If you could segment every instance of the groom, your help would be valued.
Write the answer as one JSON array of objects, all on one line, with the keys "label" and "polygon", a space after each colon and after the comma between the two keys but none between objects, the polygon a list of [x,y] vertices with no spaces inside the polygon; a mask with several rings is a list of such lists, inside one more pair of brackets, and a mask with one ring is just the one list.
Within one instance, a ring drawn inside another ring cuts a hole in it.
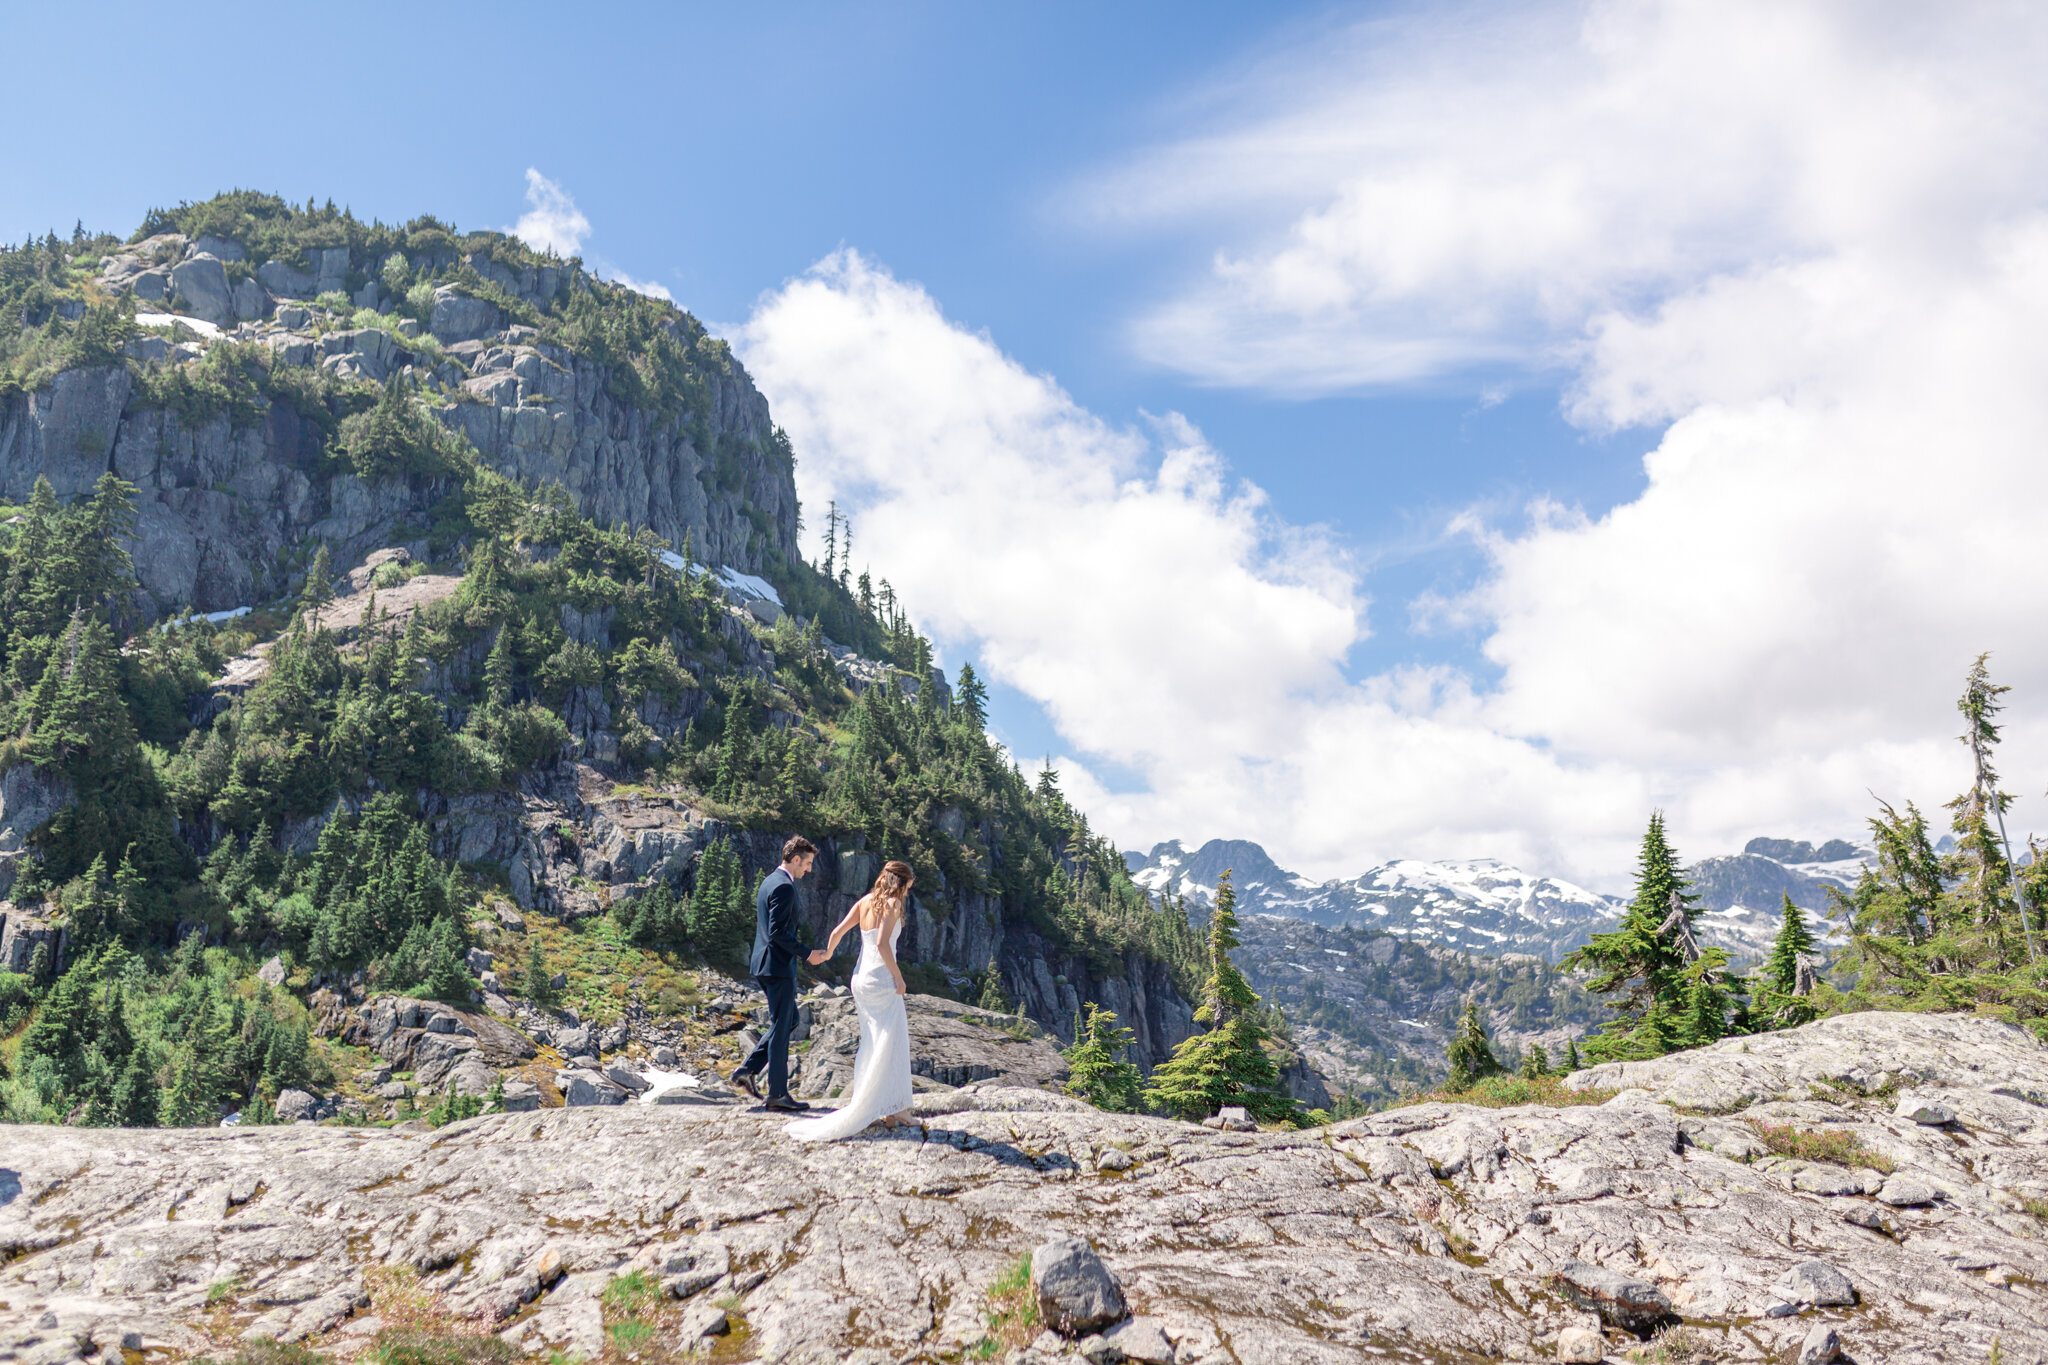
[{"label": "groom", "polygon": [[802,1112],[810,1106],[788,1095],[788,1048],[797,1022],[796,959],[803,956],[813,967],[827,959],[824,950],[808,950],[798,938],[799,903],[796,883],[809,874],[816,854],[815,846],[798,834],[785,843],[780,866],[765,879],[757,894],[757,926],[750,967],[767,1000],[771,1024],[766,1034],[728,1080],[757,1099],[763,1098],[755,1080],[765,1065],[769,1091],[764,1107],[779,1112]]}]

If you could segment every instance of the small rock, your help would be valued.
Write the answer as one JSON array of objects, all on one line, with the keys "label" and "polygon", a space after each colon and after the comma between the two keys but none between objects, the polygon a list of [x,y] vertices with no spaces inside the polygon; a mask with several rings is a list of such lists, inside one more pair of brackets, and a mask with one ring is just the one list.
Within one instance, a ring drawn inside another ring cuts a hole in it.
[{"label": "small rock", "polygon": [[1088,1335],[1122,1319],[1127,1312],[1124,1296],[1114,1276],[1088,1243],[1077,1237],[1065,1236],[1049,1240],[1033,1250],[1031,1278],[1043,1321],[1053,1329],[1070,1338]]},{"label": "small rock", "polygon": [[645,1077],[625,1065],[615,1063],[604,1069],[603,1074],[612,1081],[628,1090],[637,1092],[647,1090],[649,1083]]},{"label": "small rock", "polygon": [[1940,1191],[1925,1180],[1909,1175],[1899,1174],[1888,1178],[1876,1196],[1879,1201],[1893,1207],[1919,1207],[1934,1203],[1940,1196]]},{"label": "small rock", "polygon": [[504,1083],[502,1091],[503,1106],[506,1112],[526,1112],[536,1110],[540,1107],[540,1093],[538,1087],[529,1081],[509,1080]]},{"label": "small rock", "polygon": [[551,1040],[556,1049],[566,1057],[575,1057],[591,1053],[593,1049],[593,1042],[589,1030],[579,1027],[555,1029]]},{"label": "small rock", "polygon": [[1137,1159],[1129,1152],[1115,1148],[1105,1149],[1096,1159],[1095,1166],[1099,1172],[1122,1172],[1130,1169],[1137,1164]]},{"label": "small rock", "polygon": [[556,972],[550,979],[551,990],[559,991],[567,987],[568,981],[565,972]]},{"label": "small rock", "polygon": [[279,1093],[274,1108],[279,1122],[288,1123],[311,1117],[318,1104],[317,1098],[308,1092],[294,1088],[287,1088]]},{"label": "small rock", "polygon": [[1247,1110],[1242,1106],[1225,1106],[1215,1115],[1203,1121],[1204,1126],[1224,1131],[1243,1132],[1256,1131],[1256,1125],[1249,1117]]},{"label": "small rock", "polygon": [[408,1088],[404,1082],[394,1080],[385,1082],[377,1087],[375,1092],[379,1098],[394,1101],[404,1099],[409,1092]]},{"label": "small rock", "polygon": [[1862,1204],[1857,1204],[1844,1213],[1844,1221],[1863,1227],[1889,1237],[1896,1236],[1896,1227],[1892,1220],[1882,1209]]},{"label": "small rock", "polygon": [[1670,1302],[1659,1290],[1646,1282],[1577,1260],[1566,1260],[1551,1279],[1556,1288],[1577,1306],[1596,1313],[1604,1323],[1636,1333],[1644,1333],[1674,1314]]},{"label": "small rock", "polygon": [[1794,1189],[1826,1196],[1842,1196],[1864,1193],[1862,1176],[1837,1166],[1817,1164],[1804,1167],[1794,1174],[1791,1184]]},{"label": "small rock", "polygon": [[560,1250],[553,1246],[544,1247],[532,1263],[532,1270],[538,1284],[544,1288],[553,1284],[561,1278],[566,1269],[566,1262]]},{"label": "small rock", "polygon": [[261,981],[274,987],[283,985],[286,979],[287,973],[280,956],[273,956],[264,963],[257,974]]},{"label": "small rock", "polygon": [[480,974],[491,970],[494,964],[494,955],[487,950],[477,947],[470,947],[465,956],[465,963],[471,972]]},{"label": "small rock", "polygon": [[1837,1328],[1824,1323],[1816,1323],[1801,1343],[1796,1359],[1797,1365],[1832,1365],[1843,1358],[1843,1349]]},{"label": "small rock", "polygon": [[657,1069],[672,1070],[679,1064],[679,1058],[673,1049],[667,1046],[658,1046],[651,1052],[653,1064]]},{"label": "small rock", "polygon": [[1174,1347],[1158,1319],[1146,1317],[1133,1317],[1105,1331],[1101,1339],[1124,1361],[1138,1362],[1142,1365],[1174,1365]]},{"label": "small rock", "polygon": [[524,933],[527,925],[524,918],[512,905],[500,902],[495,907],[495,915],[501,927],[511,932]]},{"label": "small rock", "polygon": [[707,1305],[689,1311],[683,1318],[678,1329],[678,1339],[687,1346],[707,1337],[725,1334],[730,1329],[726,1312],[714,1306]]},{"label": "small rock", "polygon": [[717,1283],[723,1277],[719,1272],[708,1270],[699,1270],[676,1275],[663,1282],[664,1292],[672,1299],[686,1299]]},{"label": "small rock", "polygon": [[1557,1345],[1557,1359],[1562,1362],[1598,1363],[1605,1358],[1605,1340],[1599,1332],[1582,1326],[1564,1328],[1559,1334]]},{"label": "small rock", "polygon": [[1856,1303],[1856,1291],[1846,1275],[1830,1263],[1816,1259],[1803,1262],[1791,1268],[1773,1285],[1773,1292],[1785,1301],[1795,1305],[1808,1304],[1819,1306],[1846,1306]]},{"label": "small rock", "polygon": [[557,1082],[567,1106],[615,1105],[625,1102],[626,1091],[592,1069],[585,1068],[566,1071],[559,1074]]},{"label": "small rock", "polygon": [[1953,1109],[1946,1105],[1902,1096],[1895,1110],[1897,1116],[1917,1124],[1927,1126],[1944,1126],[1955,1122],[1956,1115]]},{"label": "small rock", "polygon": [[381,1065],[362,1072],[358,1074],[358,1083],[366,1088],[374,1090],[390,1081],[393,1069],[387,1065]]}]

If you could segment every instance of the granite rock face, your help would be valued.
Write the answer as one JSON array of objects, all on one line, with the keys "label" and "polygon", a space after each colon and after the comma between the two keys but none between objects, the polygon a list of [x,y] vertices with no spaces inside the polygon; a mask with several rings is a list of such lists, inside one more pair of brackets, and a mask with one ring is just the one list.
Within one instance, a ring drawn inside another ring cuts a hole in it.
[{"label": "granite rock face", "polygon": [[[711,372],[699,412],[656,415],[615,397],[607,368],[558,348],[532,345],[534,328],[505,329],[495,306],[444,288],[436,299],[434,331],[462,340],[434,364],[392,332],[377,328],[333,330],[318,338],[256,321],[270,312],[272,296],[301,297],[339,286],[351,267],[346,247],[310,252],[312,270],[272,260],[231,286],[220,258],[168,236],[139,244],[104,267],[103,287],[180,298],[191,317],[236,330],[232,338],[270,346],[281,364],[314,366],[374,384],[403,373],[444,385],[443,422],[469,436],[492,468],[529,483],[562,481],[584,513],[603,524],[645,526],[678,545],[688,536],[701,559],[751,572],[796,553],[797,504],[792,470],[773,450],[773,427],[766,402],[736,361]],[[267,601],[295,589],[312,541],[325,541],[338,563],[354,563],[374,548],[424,537],[431,509],[449,490],[443,480],[396,477],[367,480],[336,470],[324,452],[325,433],[286,403],[257,402],[255,415],[197,417],[131,403],[136,387],[126,365],[65,370],[43,389],[0,402],[0,501],[24,503],[37,477],[47,475],[60,498],[76,498],[110,470],[137,485],[140,525],[133,549],[139,580],[159,612],[220,610]],[[519,298],[543,302],[568,285],[551,267],[510,279]],[[203,338],[187,345],[140,347],[138,363],[176,364],[216,342]]]},{"label": "granite rock face", "polygon": [[[218,1357],[239,1335],[258,1333],[352,1354],[378,1309],[358,1306],[378,1265],[411,1265],[451,1310],[537,1354],[601,1341],[599,1298],[612,1275],[641,1268],[728,1317],[729,1358],[803,1362],[956,1360],[988,1330],[988,1290],[1024,1253],[1066,1236],[1092,1247],[1134,1317],[1078,1340],[1051,1334],[1014,1359],[1079,1360],[1122,1339],[1156,1354],[1155,1331],[1179,1362],[1285,1363],[1622,1358],[1638,1342],[1558,1287],[1625,1284],[1631,1301],[1667,1301],[1716,1360],[1852,1359],[1910,1365],[1985,1359],[1994,1336],[2008,1362],[2048,1358],[2048,1238],[2021,1201],[2048,1196],[2048,1108],[2006,1092],[2048,1087],[2048,1052],[2022,1032],[1986,1020],[1888,1015],[1833,1021],[1749,1042],[1794,1077],[1862,1046],[1893,1075],[1942,1053],[1953,1060],[1917,1084],[1958,1111],[1958,1128],[1934,1131],[1839,1090],[1813,1100],[1803,1080],[1760,1090],[1751,1109],[1711,1118],[1683,1113],[1637,1089],[1583,1108],[1415,1106],[1300,1133],[1223,1133],[1165,1120],[1099,1113],[1057,1094],[987,1084],[920,1097],[921,1126],[812,1147],[783,1138],[780,1118],[731,1103],[596,1106],[490,1116],[420,1133],[315,1127],[188,1131],[8,1130],[0,1139],[0,1336],[19,1354],[96,1355],[132,1332],[145,1348]],[[1875,1200],[1801,1190],[1779,1159],[1759,1155],[1748,1118],[1843,1129],[1950,1191],[1937,1207],[1891,1211],[1890,1236],[1847,1217]],[[1657,1062],[1665,1086],[1724,1069],[1731,1054],[1710,1049]],[[208,1286],[240,1276],[236,1298],[209,1310]],[[1852,1304],[1829,1291],[1834,1271],[1855,1288]],[[1783,1284],[1816,1291],[1783,1303]]]}]

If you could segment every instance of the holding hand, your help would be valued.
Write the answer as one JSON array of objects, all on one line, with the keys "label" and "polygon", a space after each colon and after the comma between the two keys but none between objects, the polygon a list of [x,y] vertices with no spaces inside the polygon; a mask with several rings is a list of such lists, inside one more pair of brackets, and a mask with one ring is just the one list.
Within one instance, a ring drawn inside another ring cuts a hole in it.
[{"label": "holding hand", "polygon": [[808,960],[810,965],[815,966],[820,965],[826,961],[829,955],[826,949],[821,948],[813,950],[809,955]]},{"label": "holding hand", "polygon": [[895,979],[895,986],[896,992],[900,995],[907,994],[907,986],[903,977],[899,973]]}]

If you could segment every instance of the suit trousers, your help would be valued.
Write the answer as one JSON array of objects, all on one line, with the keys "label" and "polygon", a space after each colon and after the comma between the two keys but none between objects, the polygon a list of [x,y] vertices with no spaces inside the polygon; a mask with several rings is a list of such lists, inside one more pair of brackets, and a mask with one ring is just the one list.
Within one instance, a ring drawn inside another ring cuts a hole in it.
[{"label": "suit trousers", "polygon": [[765,1065],[767,1076],[767,1093],[771,1097],[788,1095],[788,1051],[797,1022],[797,983],[793,976],[756,976],[755,981],[766,997],[770,1019],[769,1029],[740,1068],[751,1074],[760,1074]]}]

